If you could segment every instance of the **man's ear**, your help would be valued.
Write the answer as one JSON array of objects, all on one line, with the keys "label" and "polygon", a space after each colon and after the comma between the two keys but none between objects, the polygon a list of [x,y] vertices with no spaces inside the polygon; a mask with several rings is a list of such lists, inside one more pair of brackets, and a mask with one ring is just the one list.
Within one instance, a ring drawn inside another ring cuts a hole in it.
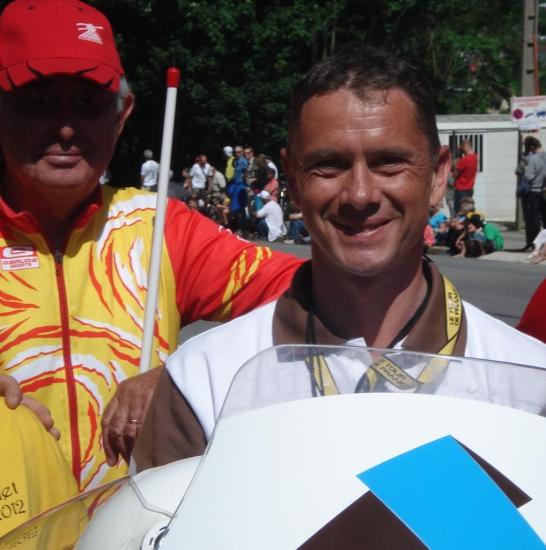
[{"label": "man's ear", "polygon": [[430,200],[429,204],[432,206],[440,203],[446,192],[448,180],[451,168],[451,155],[448,147],[444,145],[440,147],[440,149],[434,170],[431,185]]},{"label": "man's ear", "polygon": [[117,118],[116,128],[117,138],[121,135],[125,124],[127,120],[131,114],[134,108],[135,100],[134,95],[130,92],[128,92],[123,99],[123,103],[122,110],[118,113]]},{"label": "man's ear", "polygon": [[286,176],[288,184],[288,189],[289,197],[292,203],[298,208],[300,208],[300,203],[299,190],[297,185],[293,167],[288,148],[283,147],[280,152],[281,160],[284,172]]}]

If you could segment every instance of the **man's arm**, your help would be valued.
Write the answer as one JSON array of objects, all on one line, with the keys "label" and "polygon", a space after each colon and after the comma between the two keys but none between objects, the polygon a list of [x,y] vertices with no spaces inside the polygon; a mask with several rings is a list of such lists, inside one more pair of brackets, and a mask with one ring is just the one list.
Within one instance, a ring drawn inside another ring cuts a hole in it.
[{"label": "man's arm", "polygon": [[529,182],[533,182],[536,176],[537,172],[539,168],[539,164],[540,160],[537,157],[537,155],[530,155],[527,161],[527,166],[525,172],[525,176]]},{"label": "man's arm", "polygon": [[206,439],[200,424],[193,411],[184,397],[177,388],[167,370],[162,369],[148,413],[132,455],[136,463],[137,471],[141,471],[149,468],[163,465],[178,460],[203,454],[206,444]]},{"label": "man's arm", "polygon": [[120,455],[128,463],[133,446],[141,428],[152,397],[163,368],[159,367],[125,380],[119,384],[115,394],[108,404],[102,417],[101,424],[104,448],[108,463],[111,467],[116,464]]},{"label": "man's arm", "polygon": [[[302,262],[300,259],[280,253],[274,253],[269,248],[257,246],[237,237],[180,202],[169,200],[165,230],[165,238],[177,285],[176,298],[183,325],[199,319],[226,320],[242,314],[276,297],[289,286],[293,273]],[[113,465],[120,455],[127,461],[136,437],[141,429],[157,381],[163,369],[155,369],[147,373],[136,376],[121,383],[116,393],[104,413],[102,423],[104,444],[108,462]]]},{"label": "man's arm", "polygon": [[466,162],[465,157],[461,157],[457,162],[453,171],[453,176],[454,180],[457,180],[463,171],[466,166]]}]

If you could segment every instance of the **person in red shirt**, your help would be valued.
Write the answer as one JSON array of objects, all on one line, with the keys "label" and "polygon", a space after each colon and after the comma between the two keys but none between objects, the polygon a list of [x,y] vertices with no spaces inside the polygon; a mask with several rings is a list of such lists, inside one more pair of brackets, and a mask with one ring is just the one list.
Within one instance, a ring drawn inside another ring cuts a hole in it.
[{"label": "person in red shirt", "polygon": [[463,155],[456,163],[454,175],[455,179],[454,185],[455,189],[454,202],[454,212],[460,211],[461,200],[465,197],[472,197],[478,166],[478,158],[472,147],[470,140],[464,140],[461,144],[461,148]]},{"label": "person in red shirt", "polygon": [[267,182],[264,188],[264,190],[268,192],[271,196],[271,200],[278,202],[279,194],[279,183],[275,176],[275,171],[269,167],[267,170]]}]

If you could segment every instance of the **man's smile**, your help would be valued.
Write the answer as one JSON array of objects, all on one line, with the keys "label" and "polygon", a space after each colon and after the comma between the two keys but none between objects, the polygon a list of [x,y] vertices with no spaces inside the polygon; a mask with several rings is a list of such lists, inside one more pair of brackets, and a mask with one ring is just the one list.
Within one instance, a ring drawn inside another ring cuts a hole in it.
[{"label": "man's smile", "polygon": [[362,235],[371,236],[376,234],[392,220],[392,218],[361,221],[354,221],[338,220],[331,218],[327,219],[334,227],[345,235],[349,236]]}]

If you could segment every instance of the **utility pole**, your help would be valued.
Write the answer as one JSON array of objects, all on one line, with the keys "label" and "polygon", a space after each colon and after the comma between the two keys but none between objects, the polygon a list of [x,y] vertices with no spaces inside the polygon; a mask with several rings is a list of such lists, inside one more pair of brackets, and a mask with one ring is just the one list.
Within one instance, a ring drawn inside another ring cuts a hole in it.
[{"label": "utility pole", "polygon": [[521,96],[531,96],[538,95],[538,76],[537,65],[538,43],[537,39],[538,23],[538,0],[524,0],[523,27],[522,71],[521,74]]},{"label": "utility pole", "polygon": [[[523,0],[523,41],[521,71],[521,96],[525,97],[538,95],[539,91],[538,81],[538,40],[537,36],[538,32],[538,0]],[[523,221],[521,199],[516,199],[516,229],[520,230],[523,226]],[[520,129],[518,132],[518,145],[517,158],[519,163],[522,150],[523,135]]]}]

